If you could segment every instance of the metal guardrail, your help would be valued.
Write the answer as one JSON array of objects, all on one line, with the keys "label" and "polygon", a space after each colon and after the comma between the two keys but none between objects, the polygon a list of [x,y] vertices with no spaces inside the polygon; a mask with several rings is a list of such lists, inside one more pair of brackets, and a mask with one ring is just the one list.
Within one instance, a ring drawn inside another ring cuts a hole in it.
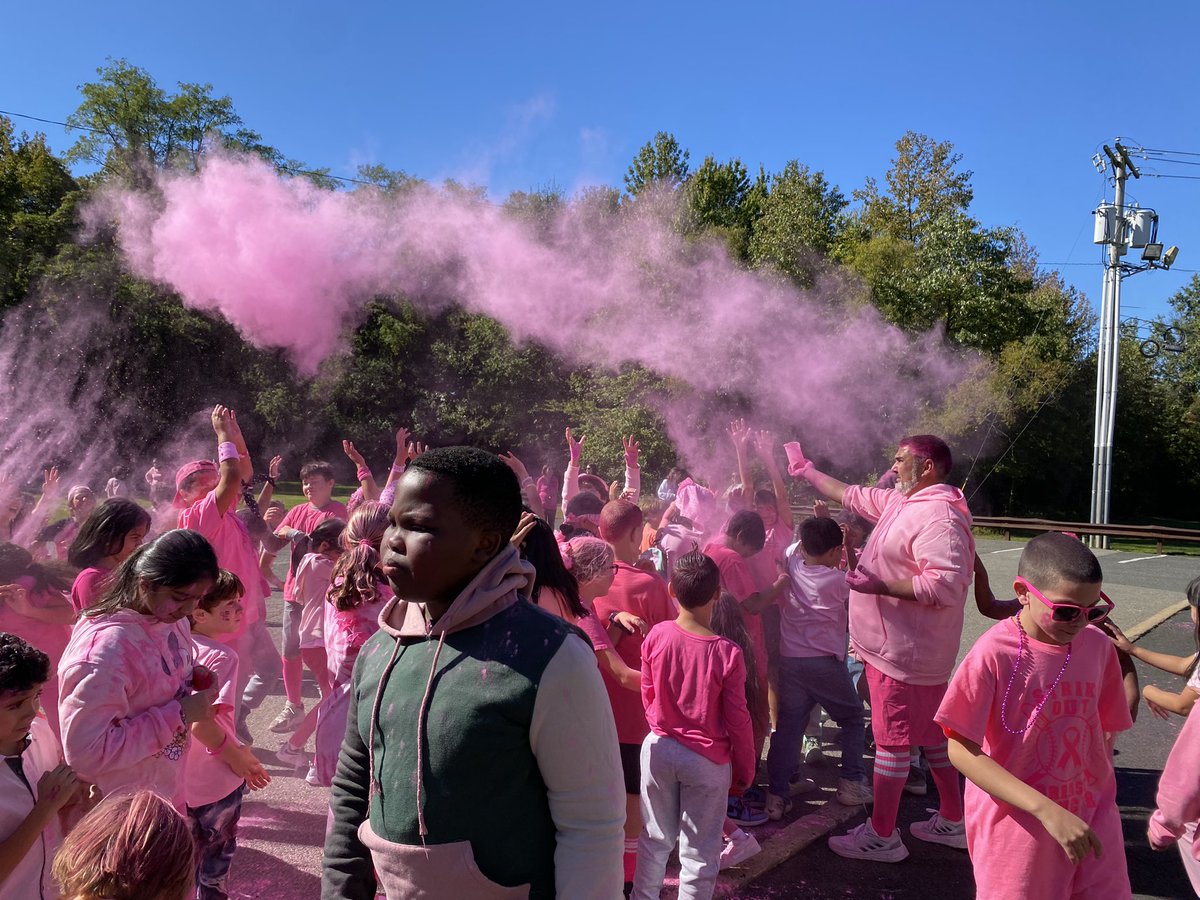
[{"label": "metal guardrail", "polygon": [[[1081,536],[1090,535],[1131,538],[1155,542],[1158,554],[1162,552],[1163,545],[1167,542],[1200,543],[1200,530],[1151,525],[1130,525],[1114,524],[1100,525],[1091,523],[1003,517],[974,516],[973,526],[1003,531],[1006,540],[1011,540],[1013,533],[1041,533],[1055,531],[1070,532]],[[793,515],[798,518],[812,515],[812,506],[792,506]]]}]

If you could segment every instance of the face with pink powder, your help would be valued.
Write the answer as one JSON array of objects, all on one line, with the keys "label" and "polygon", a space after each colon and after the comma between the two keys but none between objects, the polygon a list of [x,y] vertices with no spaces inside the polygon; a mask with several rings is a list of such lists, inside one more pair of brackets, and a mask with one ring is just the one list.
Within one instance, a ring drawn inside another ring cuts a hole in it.
[{"label": "face with pink powder", "polygon": [[189,505],[203,498],[217,487],[220,479],[219,472],[214,469],[204,469],[190,476],[184,488],[181,492],[185,502]]}]

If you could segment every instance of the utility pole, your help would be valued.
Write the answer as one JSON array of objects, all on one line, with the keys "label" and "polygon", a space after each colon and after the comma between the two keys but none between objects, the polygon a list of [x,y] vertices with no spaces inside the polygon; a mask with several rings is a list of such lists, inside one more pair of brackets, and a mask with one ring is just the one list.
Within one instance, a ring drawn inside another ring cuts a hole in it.
[{"label": "utility pole", "polygon": [[[1090,521],[1095,524],[1109,524],[1110,518],[1112,459],[1119,364],[1120,289],[1122,276],[1121,259],[1128,247],[1128,224],[1125,213],[1125,187],[1128,174],[1140,179],[1140,174],[1130,160],[1126,149],[1118,142],[1114,142],[1115,152],[1106,145],[1103,149],[1113,168],[1115,187],[1114,214],[1111,218],[1115,232],[1108,236],[1108,259],[1105,268],[1101,307],[1098,350],[1096,404],[1094,434],[1093,476]],[[1107,549],[1110,543],[1107,536],[1091,535],[1091,547]]]}]

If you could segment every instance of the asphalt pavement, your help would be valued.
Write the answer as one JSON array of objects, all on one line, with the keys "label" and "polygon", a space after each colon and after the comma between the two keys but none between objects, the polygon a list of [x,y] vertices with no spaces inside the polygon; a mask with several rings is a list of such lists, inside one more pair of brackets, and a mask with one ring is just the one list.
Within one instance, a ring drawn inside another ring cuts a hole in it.
[{"label": "asphalt pavement", "polygon": [[[823,789],[816,797],[800,798],[787,819],[754,830],[764,848],[756,869],[754,862],[721,875],[719,897],[902,900],[909,898],[957,900],[976,896],[967,853],[905,837],[911,858],[893,866],[843,860],[827,849],[825,836],[862,822],[867,812],[826,805],[836,779],[837,728],[829,726],[824,735],[831,764],[808,772]],[[231,897],[261,900],[305,900],[318,897],[322,849],[328,809],[328,790],[307,785],[303,772],[278,764],[273,752],[286,738],[266,730],[284,703],[281,686],[250,718],[256,752],[274,777],[269,788],[246,797],[231,880]],[[1157,779],[1183,720],[1159,721],[1143,707],[1133,730],[1117,741],[1118,798],[1125,827],[1126,853],[1137,898],[1181,898],[1193,896],[1176,853],[1155,854],[1145,843],[1145,822],[1152,808]],[[1117,603],[1113,618],[1127,631],[1181,602],[1187,582],[1200,573],[1200,558],[1100,552],[1107,594]],[[998,597],[1010,596],[1021,546],[1020,542],[979,541],[979,551]],[[1177,614],[1142,636],[1141,644],[1181,656],[1194,650],[1193,633],[1187,611]],[[905,796],[898,821],[906,836],[909,823],[927,817],[938,801],[931,780],[927,797]],[[969,599],[960,657],[992,622],[978,615]],[[1141,681],[1179,690],[1180,679],[1138,664]],[[278,641],[282,600],[277,593],[268,600],[268,628]],[[311,706],[317,696],[314,683],[305,677],[306,702]],[[664,898],[675,894],[669,882]]]}]

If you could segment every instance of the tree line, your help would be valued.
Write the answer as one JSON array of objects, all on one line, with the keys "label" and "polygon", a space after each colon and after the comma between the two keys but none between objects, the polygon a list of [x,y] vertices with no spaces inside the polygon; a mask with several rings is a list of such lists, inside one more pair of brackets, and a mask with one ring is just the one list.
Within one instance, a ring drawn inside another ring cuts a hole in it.
[{"label": "tree line", "polygon": [[[531,464],[563,462],[562,433],[567,424],[588,434],[589,455],[616,468],[622,433],[640,436],[645,470],[664,474],[676,458],[654,400],[677,387],[643,366],[583,367],[532,343],[515,344],[499,322],[455,307],[430,317],[399,297],[377,297],[354,327],[346,349],[309,378],[299,375],[280,352],[249,346],[225,320],[186,308],[170,291],[129,274],[109,233],[82,237],[79,212],[91,195],[110,181],[148,190],[153,167],[196,169],[211,142],[264,158],[285,177],[306,178],[328,191],[363,189],[285,155],[242,121],[229,96],[215,96],[211,85],[182,83],[166,90],[146,71],[123,60],[109,60],[81,90],[81,103],[67,120],[79,137],[61,153],[0,116],[0,311],[41,308],[40,328],[59,329],[102,384],[101,406],[132,402],[139,413],[137,432],[122,437],[122,448],[146,458],[168,443],[178,423],[216,400],[237,405],[248,436],[262,446],[338,458],[342,438],[354,440],[370,459],[389,459],[389,435],[399,423],[437,443],[462,442],[515,450]],[[972,386],[984,421],[955,420],[955,408],[943,410],[934,424],[960,447],[956,474],[977,513],[1083,519],[1088,510],[1095,382],[1095,320],[1085,296],[1038,262],[1036,251],[1016,227],[984,225],[971,215],[972,175],[950,142],[910,131],[898,139],[883,179],[869,177],[848,193],[796,158],[775,173],[707,155],[697,163],[672,134],[658,133],[636,152],[621,186],[590,188],[588,200],[619,210],[650,189],[675,193],[680,212],[672,226],[688,239],[722,241],[733,261],[809,288],[833,272],[850,275],[858,302],[872,303],[888,321],[913,334],[938,329],[947,346],[977,351],[993,363],[989,376]],[[1113,507],[1116,521],[1189,520],[1200,489],[1200,364],[1190,347],[1200,340],[1200,279],[1173,296],[1167,324],[1182,334],[1187,350],[1145,358],[1133,333],[1122,338]],[[502,206],[535,224],[570,199],[554,188],[512,192]],[[360,165],[355,181],[386,192],[401,192],[418,180],[401,170]],[[81,338],[64,324],[83,315],[98,323]],[[18,339],[7,316],[0,341]],[[220,360],[221,365],[180,365],[196,359]]]}]

